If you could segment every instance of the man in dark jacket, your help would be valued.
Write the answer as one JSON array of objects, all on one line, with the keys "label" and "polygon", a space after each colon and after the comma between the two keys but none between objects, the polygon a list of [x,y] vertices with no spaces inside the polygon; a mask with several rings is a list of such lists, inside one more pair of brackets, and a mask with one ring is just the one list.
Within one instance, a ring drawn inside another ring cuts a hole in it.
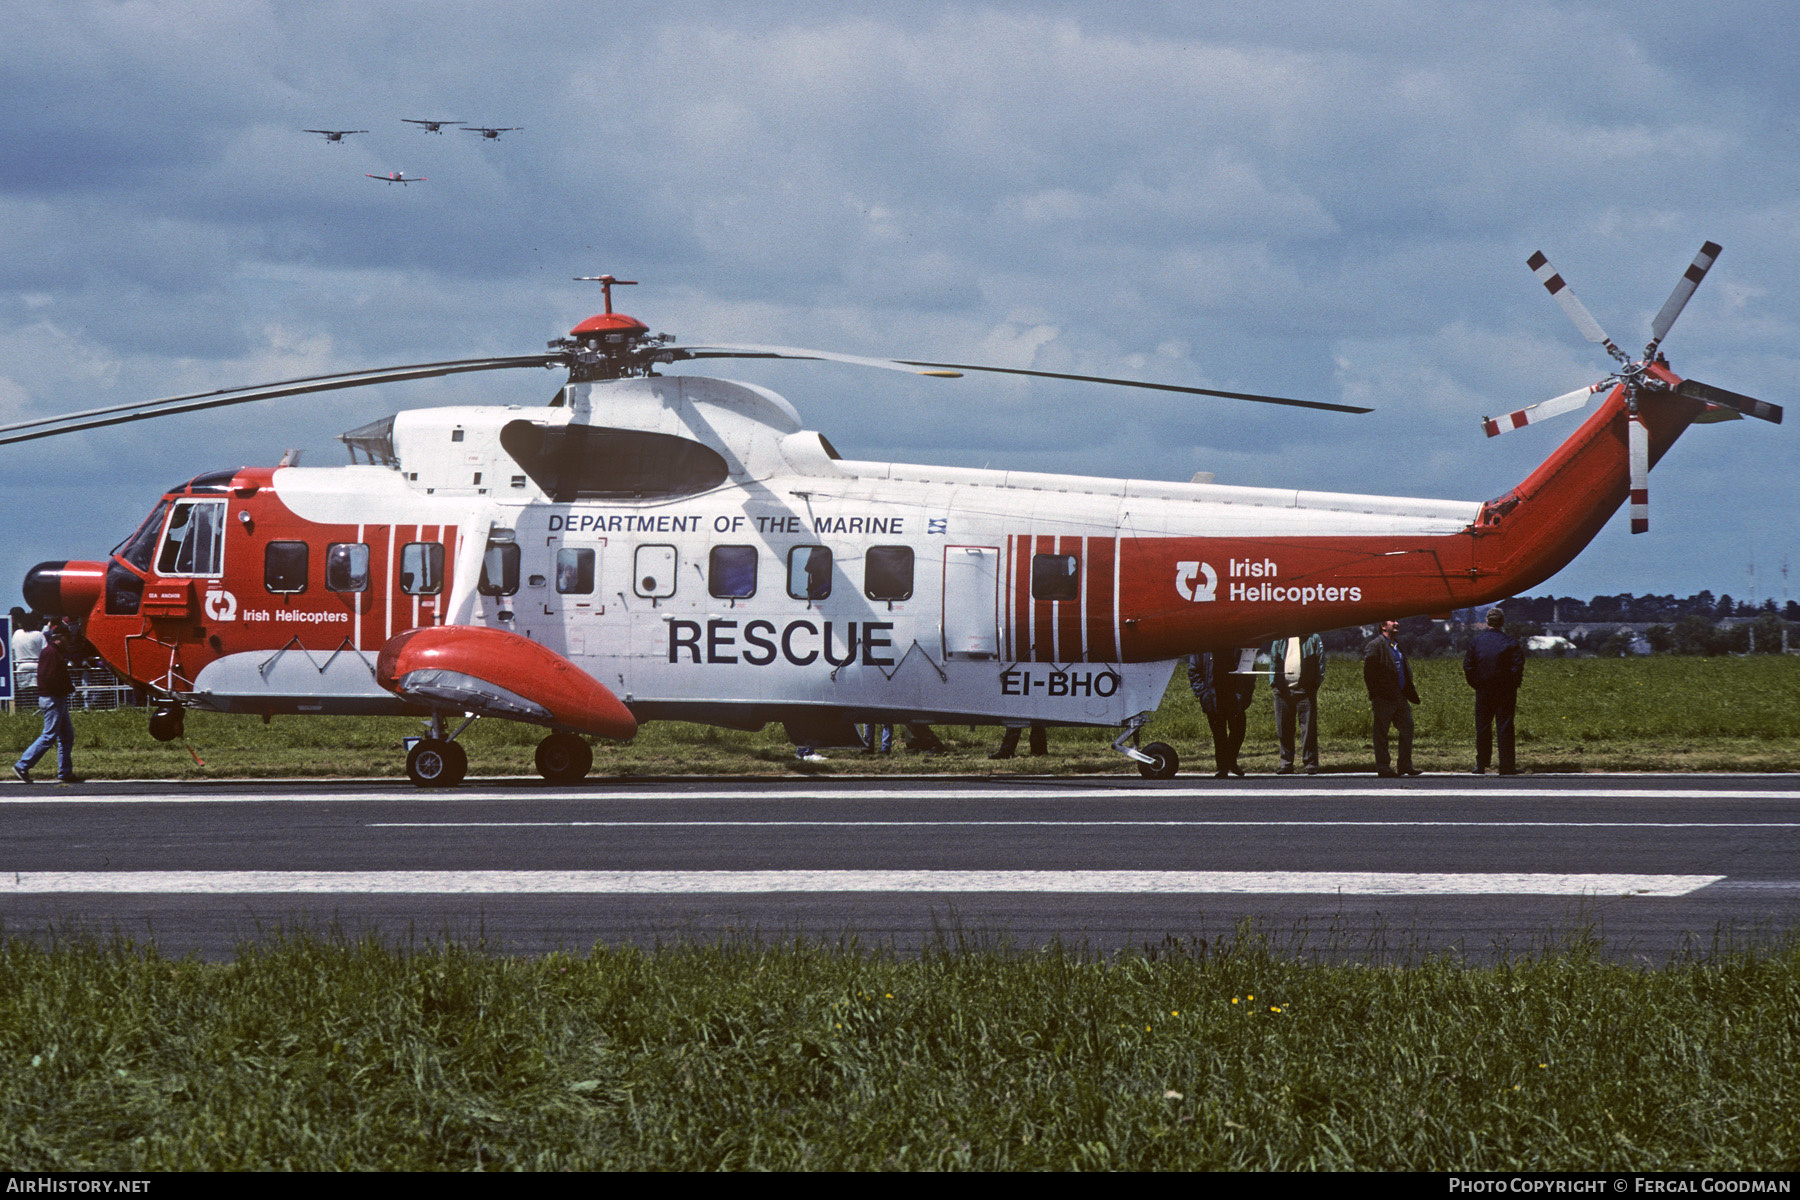
[{"label": "man in dark jacket", "polygon": [[[1407,659],[1396,641],[1400,623],[1389,619],[1380,625],[1380,633],[1365,644],[1363,656],[1365,684],[1373,712],[1373,741],[1378,775],[1385,777],[1422,775],[1412,762],[1414,727],[1412,705],[1420,702]],[[1390,768],[1388,745],[1389,725],[1397,731],[1399,740],[1397,762]]]},{"label": "man in dark jacket", "polygon": [[1213,739],[1216,765],[1215,778],[1246,774],[1237,761],[1246,728],[1246,715],[1255,684],[1254,675],[1234,673],[1240,654],[1235,650],[1206,652],[1190,657],[1188,672],[1190,686],[1208,720]]},{"label": "man in dark jacket", "polygon": [[1488,628],[1471,639],[1463,660],[1465,678],[1476,693],[1477,761],[1473,774],[1484,774],[1491,763],[1494,737],[1497,730],[1499,743],[1498,767],[1499,775],[1517,774],[1515,751],[1515,720],[1517,693],[1522,682],[1525,654],[1517,639],[1503,632],[1504,616],[1499,608],[1490,608],[1486,617]]},{"label": "man in dark jacket", "polygon": [[74,734],[69,712],[69,701],[74,689],[70,669],[75,659],[80,638],[58,622],[53,622],[45,629],[46,644],[38,660],[38,703],[43,721],[43,731],[13,766],[14,775],[23,783],[31,783],[29,771],[54,741],[58,750],[59,783],[78,782],[74,774],[73,757]]},{"label": "man in dark jacket", "polygon": [[1272,681],[1273,703],[1281,759],[1276,774],[1291,774],[1295,768],[1295,736],[1298,723],[1302,763],[1305,773],[1316,774],[1318,770],[1318,740],[1317,695],[1324,673],[1325,648],[1321,637],[1316,633],[1309,636],[1276,639],[1268,648],[1273,670]]}]

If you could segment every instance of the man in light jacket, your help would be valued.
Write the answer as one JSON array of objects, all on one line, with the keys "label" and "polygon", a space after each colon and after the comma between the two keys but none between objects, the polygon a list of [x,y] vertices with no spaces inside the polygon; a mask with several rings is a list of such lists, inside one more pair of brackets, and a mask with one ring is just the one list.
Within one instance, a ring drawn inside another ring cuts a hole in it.
[{"label": "man in light jacket", "polygon": [[1317,774],[1319,761],[1318,740],[1317,696],[1324,674],[1325,648],[1321,636],[1315,633],[1304,637],[1277,638],[1268,650],[1273,670],[1272,684],[1274,713],[1278,736],[1280,759],[1276,774],[1289,774],[1295,771],[1295,733],[1298,724],[1302,766],[1306,774]]}]

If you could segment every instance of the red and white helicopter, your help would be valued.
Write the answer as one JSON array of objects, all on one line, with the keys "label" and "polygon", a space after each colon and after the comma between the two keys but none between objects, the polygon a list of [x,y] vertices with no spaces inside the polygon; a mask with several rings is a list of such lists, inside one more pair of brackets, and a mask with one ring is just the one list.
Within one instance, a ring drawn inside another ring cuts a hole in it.
[{"label": "red and white helicopter", "polygon": [[568,380],[548,406],[497,405],[405,411],[343,434],[353,465],[332,468],[246,467],[206,472],[170,492],[106,560],[44,562],[27,573],[23,594],[37,611],[85,619],[85,634],[117,672],[156,695],[153,735],[180,737],[183,706],[245,713],[412,713],[429,717],[431,734],[409,750],[406,771],[419,786],[455,786],[468,766],[457,736],[477,716],[545,726],[536,762],[547,779],[573,782],[592,766],[587,737],[629,739],[643,720],[678,719],[752,730],[780,720],[798,745],[853,745],[855,722],[1046,723],[1120,728],[1115,746],[1152,779],[1173,776],[1179,759],[1166,744],[1135,745],[1183,655],[1400,615],[1442,613],[1503,598],[1541,582],[1574,558],[1630,494],[1638,530],[1648,471],[1689,424],[1748,415],[1779,422],[1780,408],[1674,375],[1656,349],[1719,250],[1709,242],[1655,320],[1643,358],[1627,360],[1540,260],[1531,263],[1577,323],[1621,361],[1607,381],[1487,425],[1511,429],[1604,390],[1607,400],[1520,485],[1483,503],[846,460],[773,391],[718,379],[656,373],[673,362],[736,357],[824,359],[948,377],[973,370],[1076,379],[1350,412],[1353,406],[968,364],[866,358],[778,346],[678,344],[612,307],[611,288],[633,282],[601,275],[607,308],[537,355],[424,363],[92,410],[0,428],[0,444],[250,401],[466,372],[528,367],[566,367]]}]

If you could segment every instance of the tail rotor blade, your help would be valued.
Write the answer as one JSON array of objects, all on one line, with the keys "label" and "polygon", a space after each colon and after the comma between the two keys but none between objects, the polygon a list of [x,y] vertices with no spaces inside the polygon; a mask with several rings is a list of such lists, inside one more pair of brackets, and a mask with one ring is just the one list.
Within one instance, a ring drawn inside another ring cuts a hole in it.
[{"label": "tail rotor blade", "polygon": [[1529,424],[1584,407],[1590,397],[1608,386],[1614,381],[1610,378],[1554,398],[1517,410],[1498,418],[1483,418],[1483,428],[1489,438]]},{"label": "tail rotor blade", "polygon": [[1707,240],[1652,322],[1652,339],[1646,348],[1644,358],[1654,359],[1656,349],[1722,250],[1719,244]]},{"label": "tail rotor blade", "polygon": [[1528,260],[1528,266],[1546,289],[1589,341],[1603,346],[1617,362],[1626,363],[1628,359],[1576,297],[1541,251],[1533,254]]},{"label": "tail rotor blade", "polygon": [[1649,452],[1649,440],[1647,430],[1638,414],[1632,411],[1628,417],[1629,484],[1630,530],[1632,534],[1647,533],[1649,526],[1648,496]]},{"label": "tail rotor blade", "polygon": [[1743,414],[1778,424],[1782,423],[1783,409],[1778,406],[1691,379],[1685,379],[1675,389],[1677,394],[1734,410]]}]

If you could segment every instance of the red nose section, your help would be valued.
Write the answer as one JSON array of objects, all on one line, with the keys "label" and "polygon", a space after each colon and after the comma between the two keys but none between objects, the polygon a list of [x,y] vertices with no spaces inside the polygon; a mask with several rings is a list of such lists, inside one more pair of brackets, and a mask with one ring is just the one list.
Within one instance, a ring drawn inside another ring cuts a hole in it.
[{"label": "red nose section", "polygon": [[77,561],[53,561],[38,564],[29,570],[22,585],[22,593],[28,605],[37,613],[79,618],[87,616],[102,593],[106,569],[105,563]]},{"label": "red nose section", "polygon": [[631,739],[637,730],[636,718],[614,694],[566,658],[528,638],[502,630],[468,625],[420,628],[391,638],[378,657],[376,672],[380,684],[407,699],[441,709],[454,709],[563,728],[619,740]]}]

